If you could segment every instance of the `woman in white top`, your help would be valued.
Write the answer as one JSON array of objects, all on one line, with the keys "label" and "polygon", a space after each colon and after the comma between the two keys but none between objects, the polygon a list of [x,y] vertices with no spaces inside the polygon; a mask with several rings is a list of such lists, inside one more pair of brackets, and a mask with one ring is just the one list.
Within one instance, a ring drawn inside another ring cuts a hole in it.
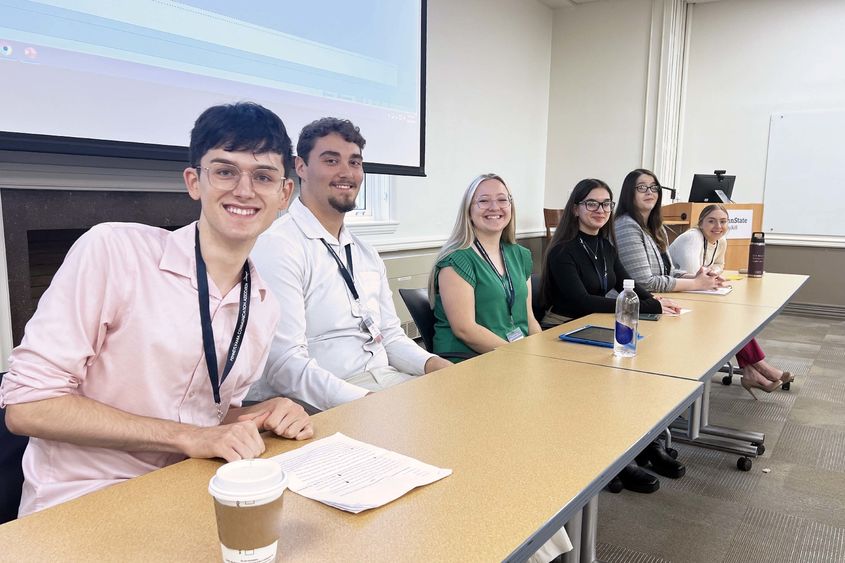
[{"label": "woman in white top", "polygon": [[[712,204],[705,207],[700,214],[697,226],[686,231],[673,241],[668,250],[674,267],[680,270],[695,271],[704,267],[720,273],[724,267],[727,241],[723,240],[728,231],[728,211],[723,204]],[[765,355],[756,340],[752,338],[736,355],[738,363],[743,372],[741,385],[756,399],[752,389],[761,389],[766,392],[770,392],[783,384],[791,382],[795,377],[790,373],[782,371],[765,361]]]}]

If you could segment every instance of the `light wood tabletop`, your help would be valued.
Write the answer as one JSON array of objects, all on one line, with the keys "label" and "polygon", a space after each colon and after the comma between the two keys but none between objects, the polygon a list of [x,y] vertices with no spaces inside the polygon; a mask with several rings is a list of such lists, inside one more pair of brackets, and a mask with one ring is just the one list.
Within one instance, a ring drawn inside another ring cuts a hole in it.
[{"label": "light wood tabletop", "polygon": [[674,299],[683,307],[692,311],[677,317],[662,316],[659,321],[640,321],[638,330],[643,337],[639,342],[637,355],[632,358],[620,358],[613,355],[613,349],[559,340],[559,335],[587,325],[613,328],[614,314],[594,314],[577,319],[535,335],[501,346],[500,351],[542,356],[694,380],[702,380],[710,375],[777,314],[778,309],[774,307],[751,307],[729,303],[699,300]]},{"label": "light wood tabletop", "polygon": [[[806,275],[771,273],[767,272],[760,278],[749,278],[743,274],[741,280],[730,280],[726,283],[732,286],[732,291],[726,295],[716,295],[681,292],[662,293],[661,295],[674,300],[678,299],[704,301],[755,306],[782,308],[810,277]],[[726,271],[727,275],[738,275],[737,273]]]},{"label": "light wood tabletop", "polygon": [[[287,491],[284,498],[284,532],[279,545],[284,561],[366,560],[371,561],[494,561],[535,548],[588,501],[628,461],[702,392],[700,383],[521,354],[493,352],[314,416],[317,439],[338,432],[455,471],[450,477],[415,490],[384,507],[353,516]],[[1,559],[12,561],[214,561],[220,558],[212,502],[206,489],[219,461],[189,460],[0,526]],[[268,437],[265,457],[294,449],[304,443]]]}]

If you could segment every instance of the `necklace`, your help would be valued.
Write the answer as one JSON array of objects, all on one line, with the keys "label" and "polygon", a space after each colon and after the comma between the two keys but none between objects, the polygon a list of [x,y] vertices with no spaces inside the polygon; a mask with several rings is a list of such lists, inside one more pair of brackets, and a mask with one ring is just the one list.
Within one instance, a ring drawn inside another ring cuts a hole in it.
[{"label": "necklace", "polygon": [[599,271],[598,264],[598,254],[602,248],[602,240],[600,237],[597,241],[596,251],[593,251],[588,247],[582,237],[579,236],[579,240],[586,253],[594,258],[594,262],[590,262],[593,266],[602,289],[602,295],[606,294],[608,290],[608,271],[606,258],[602,251],[603,273]]},{"label": "necklace", "polygon": [[598,254],[601,247],[601,239],[597,240],[596,249],[594,250],[588,246],[585,242],[582,237],[579,236],[579,240],[587,253],[592,256],[594,260],[598,261]]}]

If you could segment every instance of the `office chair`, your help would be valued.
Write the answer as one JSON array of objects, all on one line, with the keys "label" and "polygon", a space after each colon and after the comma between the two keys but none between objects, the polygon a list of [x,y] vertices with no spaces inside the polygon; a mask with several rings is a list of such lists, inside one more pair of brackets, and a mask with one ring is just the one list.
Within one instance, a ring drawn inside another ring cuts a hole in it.
[{"label": "office chair", "polygon": [[553,324],[543,323],[542,320],[546,313],[547,308],[543,301],[541,293],[542,278],[540,274],[534,273],[531,276],[531,288],[532,310],[535,318],[538,322],[543,330],[557,326]]},{"label": "office chair", "polygon": [[545,315],[545,311],[540,291],[541,290],[542,280],[540,274],[532,273],[530,278],[531,286],[532,312],[536,320],[540,322]]},{"label": "office chair", "polygon": [[[425,349],[430,352],[434,353],[433,348],[434,328],[435,318],[428,299],[427,290],[424,288],[400,288],[399,293],[421,335]],[[445,354],[439,354],[446,359],[467,359],[478,355],[475,353],[452,352]]]},{"label": "office chair", "polygon": [[[24,451],[28,443],[28,437],[15,435],[8,431],[5,424],[5,409],[0,409],[0,484],[0,524],[16,519],[20,502],[22,485],[24,480],[21,462]],[[0,384],[2,379],[6,372],[0,372]]]}]

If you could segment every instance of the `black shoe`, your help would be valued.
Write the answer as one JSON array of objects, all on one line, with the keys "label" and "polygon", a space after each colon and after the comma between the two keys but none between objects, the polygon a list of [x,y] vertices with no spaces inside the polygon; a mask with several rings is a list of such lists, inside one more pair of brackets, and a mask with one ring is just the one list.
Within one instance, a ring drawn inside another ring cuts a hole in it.
[{"label": "black shoe", "polygon": [[612,479],[606,486],[606,490],[612,493],[617,494],[622,491],[624,487],[622,481],[618,475]]},{"label": "black shoe", "polygon": [[625,467],[618,476],[625,488],[631,491],[647,494],[655,492],[659,489],[659,480],[649,473],[641,469],[636,465],[632,463]]},{"label": "black shoe", "polygon": [[649,463],[654,471],[660,475],[670,478],[675,479],[679,478],[685,475],[685,466],[680,462],[670,456],[659,442],[652,442],[641,454],[637,456],[636,460],[639,465],[644,466]]}]

